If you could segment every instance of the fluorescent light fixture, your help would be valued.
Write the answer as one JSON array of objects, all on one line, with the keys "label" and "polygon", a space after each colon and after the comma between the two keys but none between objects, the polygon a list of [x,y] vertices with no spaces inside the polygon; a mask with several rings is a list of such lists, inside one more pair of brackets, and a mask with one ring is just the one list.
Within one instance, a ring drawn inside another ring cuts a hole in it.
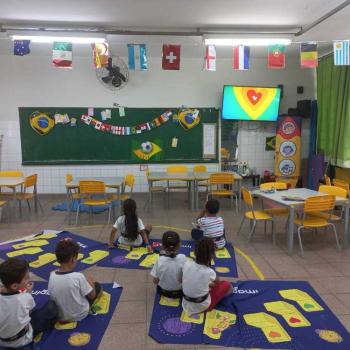
[{"label": "fluorescent light fixture", "polygon": [[277,44],[284,45],[290,45],[291,43],[291,39],[285,38],[205,38],[204,41],[205,45],[228,46],[246,45],[247,46],[265,46]]},{"label": "fluorescent light fixture", "polygon": [[27,32],[23,31],[19,33],[18,31],[14,32],[10,31],[7,31],[12,40],[30,40],[31,42],[38,43],[66,42],[69,42],[77,44],[81,44],[102,43],[106,42],[106,38],[104,34],[90,33],[67,33],[57,32],[59,33],[51,32]]}]

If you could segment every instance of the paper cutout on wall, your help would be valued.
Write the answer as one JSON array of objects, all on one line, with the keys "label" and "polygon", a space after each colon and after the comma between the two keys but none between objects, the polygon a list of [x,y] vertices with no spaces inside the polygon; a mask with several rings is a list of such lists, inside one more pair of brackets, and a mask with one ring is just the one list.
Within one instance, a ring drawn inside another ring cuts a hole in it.
[{"label": "paper cutout on wall", "polygon": [[180,111],[178,115],[178,119],[181,126],[186,130],[192,129],[194,127],[199,124],[200,121],[199,110],[195,109],[187,109]]},{"label": "paper cutout on wall", "polygon": [[[154,157],[155,155],[160,155],[163,150],[159,144],[161,144],[161,140],[155,140],[154,142],[150,141],[141,142],[141,144],[133,139],[133,153],[137,158],[142,160],[147,161]],[[161,158],[158,156],[158,160]]]},{"label": "paper cutout on wall", "polygon": [[49,133],[53,128],[55,124],[54,120],[47,114],[38,111],[34,111],[29,117],[29,122],[31,126],[39,135],[43,136]]}]

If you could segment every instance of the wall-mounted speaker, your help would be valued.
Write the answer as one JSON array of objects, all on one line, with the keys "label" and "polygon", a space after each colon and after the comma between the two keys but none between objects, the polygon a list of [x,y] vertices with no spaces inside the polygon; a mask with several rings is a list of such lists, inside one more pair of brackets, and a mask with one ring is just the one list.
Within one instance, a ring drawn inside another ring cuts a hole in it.
[{"label": "wall-mounted speaker", "polygon": [[304,87],[302,86],[297,86],[297,94],[303,94],[304,90]]}]

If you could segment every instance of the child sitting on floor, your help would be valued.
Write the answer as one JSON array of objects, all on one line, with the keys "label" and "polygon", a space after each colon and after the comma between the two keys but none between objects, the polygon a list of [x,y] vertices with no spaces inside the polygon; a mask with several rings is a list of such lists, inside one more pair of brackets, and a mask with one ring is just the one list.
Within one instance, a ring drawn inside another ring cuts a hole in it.
[{"label": "child sitting on floor", "polygon": [[192,229],[191,235],[194,240],[198,240],[203,237],[208,237],[213,239],[215,243],[216,248],[220,249],[225,247],[226,243],[223,218],[221,216],[217,216],[220,206],[219,201],[215,199],[210,199],[205,203],[205,208],[200,214],[197,218],[197,228]]},{"label": "child sitting on floor", "polygon": [[152,252],[152,247],[150,246],[148,237],[152,229],[152,225],[144,225],[141,219],[137,216],[136,207],[136,202],[132,199],[126,199],[123,204],[123,211],[124,215],[120,216],[116,221],[114,225],[110,234],[109,245],[110,248],[114,248],[116,246],[115,239],[116,233],[119,232],[118,243],[134,247],[141,246],[144,242],[149,252]]},{"label": "child sitting on floor", "polygon": [[151,272],[151,276],[153,277],[153,282],[157,285],[157,289],[160,294],[166,297],[173,298],[178,298],[182,297],[182,269],[187,259],[184,254],[176,254],[180,246],[180,238],[177,232],[169,231],[163,234],[162,239],[162,248],[159,259],[156,262]]},{"label": "child sitting on floor", "polygon": [[228,281],[220,280],[216,275],[215,271],[210,268],[211,261],[215,253],[215,246],[213,240],[207,237],[204,237],[196,242],[195,255],[195,261],[186,261],[186,262],[183,268],[183,279],[182,283],[183,291],[183,295],[182,308],[190,315],[200,313],[212,309],[226,296],[232,293],[232,285]]},{"label": "child sitting on floor", "polygon": [[26,261],[15,258],[11,258],[0,265],[0,277],[2,285],[0,297],[0,346],[8,348],[18,348],[26,345],[32,342],[34,336],[39,333],[53,328],[57,320],[58,312],[56,305],[52,300],[45,304],[42,308],[33,310],[35,306],[35,302],[31,294],[33,288],[33,284],[30,280],[29,273],[29,266]]},{"label": "child sitting on floor", "polygon": [[55,249],[57,260],[60,265],[59,270],[51,272],[48,286],[48,290],[51,297],[56,303],[59,309],[59,319],[62,321],[79,321],[85,318],[88,314],[93,303],[102,292],[102,289],[99,283],[94,281],[92,278],[86,278],[82,273],[74,271],[77,261],[80,246],[76,242],[69,238],[65,238],[58,242]]}]

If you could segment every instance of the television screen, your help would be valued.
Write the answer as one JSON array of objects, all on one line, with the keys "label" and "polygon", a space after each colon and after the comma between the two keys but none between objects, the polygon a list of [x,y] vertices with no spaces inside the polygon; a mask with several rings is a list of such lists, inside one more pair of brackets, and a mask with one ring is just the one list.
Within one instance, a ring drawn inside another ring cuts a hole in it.
[{"label": "television screen", "polygon": [[226,85],[223,92],[222,115],[223,119],[241,120],[264,121],[276,121],[278,116],[281,91],[279,87],[249,87]]}]

